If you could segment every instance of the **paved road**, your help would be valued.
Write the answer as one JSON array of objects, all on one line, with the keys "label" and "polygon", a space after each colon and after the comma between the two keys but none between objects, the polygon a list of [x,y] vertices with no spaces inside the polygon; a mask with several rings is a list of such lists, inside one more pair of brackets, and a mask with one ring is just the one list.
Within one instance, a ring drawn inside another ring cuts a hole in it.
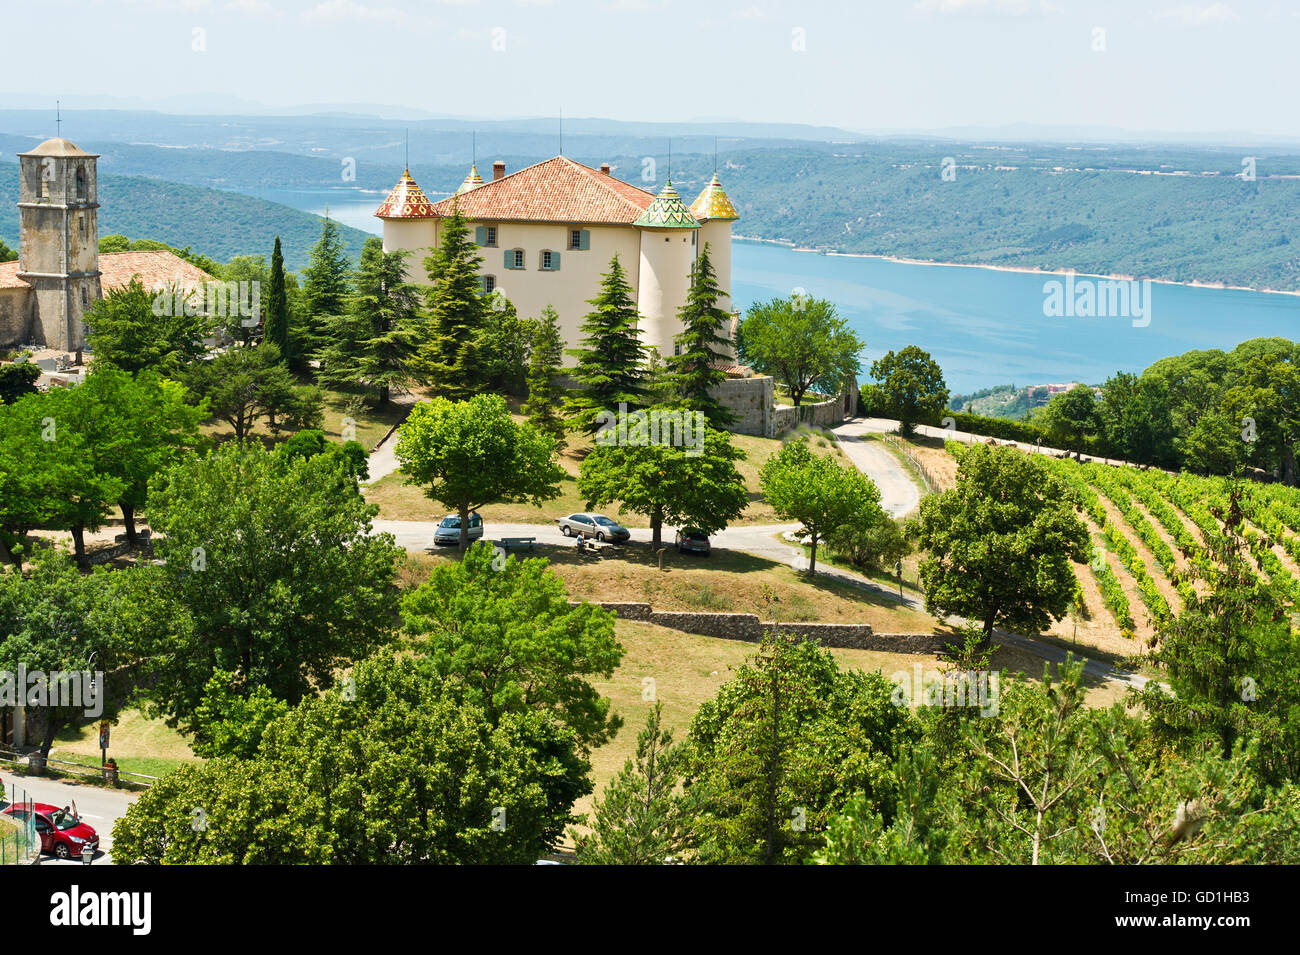
[{"label": "paved road", "polygon": [[[117,790],[81,783],[21,775],[6,771],[0,774],[0,782],[3,786],[5,803],[17,789],[17,797],[20,801],[24,789],[35,802],[44,802],[62,807],[71,805],[75,801],[78,813],[83,820],[95,829],[100,838],[100,847],[92,864],[111,864],[112,830],[115,823],[138,797],[138,793]],[[59,861],[50,855],[43,855],[40,864],[77,865],[84,864],[79,860]]]},{"label": "paved road", "polygon": [[903,464],[879,443],[864,441],[861,436],[868,433],[878,433],[882,430],[861,419],[855,419],[831,429],[850,461],[861,471],[871,478],[880,490],[882,508],[893,517],[902,517],[919,507],[920,492]]}]

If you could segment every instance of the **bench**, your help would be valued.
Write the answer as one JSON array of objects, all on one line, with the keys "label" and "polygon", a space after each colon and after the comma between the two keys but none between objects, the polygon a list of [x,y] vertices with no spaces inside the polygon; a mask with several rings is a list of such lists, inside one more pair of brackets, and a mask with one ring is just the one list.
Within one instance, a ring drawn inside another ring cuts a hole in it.
[{"label": "bench", "polygon": [[507,537],[499,539],[496,543],[507,552],[515,550],[522,550],[533,551],[535,546],[536,537]]}]

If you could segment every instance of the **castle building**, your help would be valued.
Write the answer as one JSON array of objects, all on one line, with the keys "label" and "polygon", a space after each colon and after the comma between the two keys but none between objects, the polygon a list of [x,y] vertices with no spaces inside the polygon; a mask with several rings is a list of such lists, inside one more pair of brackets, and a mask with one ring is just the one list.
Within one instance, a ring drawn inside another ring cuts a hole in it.
[{"label": "castle building", "polygon": [[689,208],[669,181],[657,195],[616,178],[608,163],[596,170],[561,155],[506,175],[505,162],[494,162],[492,180],[484,182],[474,167],[453,196],[431,203],[407,170],[374,214],[383,221],[383,249],[409,252],[405,266],[411,282],[428,284],[423,260],[440,241],[440,222],[456,208],[468,222],[481,257],[480,273],[485,293],[498,291],[512,302],[520,316],[537,317],[548,304],[556,310],[566,347],[580,343],[580,328],[614,255],[621,259],[640,317],[641,342],[664,356],[675,354],[675,336],[683,331],[676,312],[685,303],[694,263],[706,244],[724,296],[718,306],[730,311],[732,223],[739,217],[716,175]]},{"label": "castle building", "polygon": [[54,138],[19,156],[19,259],[0,264],[0,347],[23,346],[80,354],[85,342],[84,313],[106,291],[127,285],[136,277],[152,292],[174,284],[191,289],[209,279],[206,273],[166,250],[99,254],[97,155],[87,153],[66,139]]}]

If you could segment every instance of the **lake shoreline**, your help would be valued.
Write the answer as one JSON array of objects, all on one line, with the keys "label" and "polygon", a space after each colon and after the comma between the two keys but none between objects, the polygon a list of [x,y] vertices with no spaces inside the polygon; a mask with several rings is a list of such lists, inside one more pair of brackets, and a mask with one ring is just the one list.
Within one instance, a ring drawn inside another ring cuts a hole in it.
[{"label": "lake shoreline", "polygon": [[[963,268],[989,271],[1054,276],[1074,275],[1107,280],[1126,281],[1139,281],[1133,276],[1080,272],[1068,270],[1050,270],[1031,267],[937,261],[890,255],[866,253],[853,253],[796,246],[790,241],[749,236],[733,235],[733,240],[781,247],[794,252],[825,255],[831,257],[873,259],[908,265]],[[1300,290],[1287,290],[1230,285],[1200,281],[1188,282],[1151,278],[1152,284],[1221,290],[1240,291],[1296,297],[1300,295]]]}]

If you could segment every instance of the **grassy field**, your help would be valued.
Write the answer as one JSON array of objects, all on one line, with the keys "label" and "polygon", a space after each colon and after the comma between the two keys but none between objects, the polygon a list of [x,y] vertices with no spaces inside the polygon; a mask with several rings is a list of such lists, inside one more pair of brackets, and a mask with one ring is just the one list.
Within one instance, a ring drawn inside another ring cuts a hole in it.
[{"label": "grassy field", "polygon": [[[368,404],[352,411],[351,416],[355,422],[355,439],[368,450],[380,441],[393,425],[404,419],[410,406],[391,402],[383,408],[372,408]],[[329,439],[342,441],[342,420],[348,413],[349,394],[341,391],[324,389],[323,421],[321,428]],[[203,433],[220,441],[233,440],[234,431],[224,422],[213,419],[201,426]],[[273,435],[264,420],[259,420],[253,432],[269,445],[285,439],[292,432],[282,431],[278,439]]]},{"label": "grassy field", "polygon": [[[716,550],[707,557],[664,552],[662,571],[654,554],[644,547],[619,548],[613,556],[589,563],[579,559],[572,548],[539,546],[536,555],[548,558],[574,598],[597,601],[648,601],[656,610],[755,613],[763,619],[841,623],[867,623],[880,632],[909,633],[932,632],[936,626],[934,619],[865,589],[822,577],[811,579],[780,562],[740,552]],[[422,581],[434,564],[454,558],[429,555],[412,555],[402,583],[410,585]]]},{"label": "grassy field", "polygon": [[[524,504],[493,504],[480,510],[485,520],[512,523],[546,523],[558,516],[586,510],[586,501],[579,493],[576,480],[582,460],[592,447],[591,437],[583,435],[570,435],[569,444],[560,456],[560,464],[566,473],[557,498],[537,507]],[[380,506],[380,519],[397,520],[438,520],[448,511],[445,507],[428,499],[419,487],[407,485],[399,472],[387,476],[364,488],[367,499]],[[747,455],[737,466],[749,493],[750,503],[737,525],[771,524],[778,521],[770,506],[762,498],[758,473],[764,462],[782,446],[782,440],[732,434],[732,444]],[[837,444],[825,435],[802,429],[795,433],[809,435],[814,450],[836,456],[844,465],[849,464]],[[648,518],[609,505],[602,512],[629,527],[649,527]]]},{"label": "grassy field", "polygon": [[[121,771],[161,776],[186,763],[198,761],[183,736],[160,720],[147,719],[139,710],[123,711],[117,724],[112,726],[108,755],[116,760]],[[52,758],[98,767],[100,763],[97,723],[60,734],[51,752]]]}]

